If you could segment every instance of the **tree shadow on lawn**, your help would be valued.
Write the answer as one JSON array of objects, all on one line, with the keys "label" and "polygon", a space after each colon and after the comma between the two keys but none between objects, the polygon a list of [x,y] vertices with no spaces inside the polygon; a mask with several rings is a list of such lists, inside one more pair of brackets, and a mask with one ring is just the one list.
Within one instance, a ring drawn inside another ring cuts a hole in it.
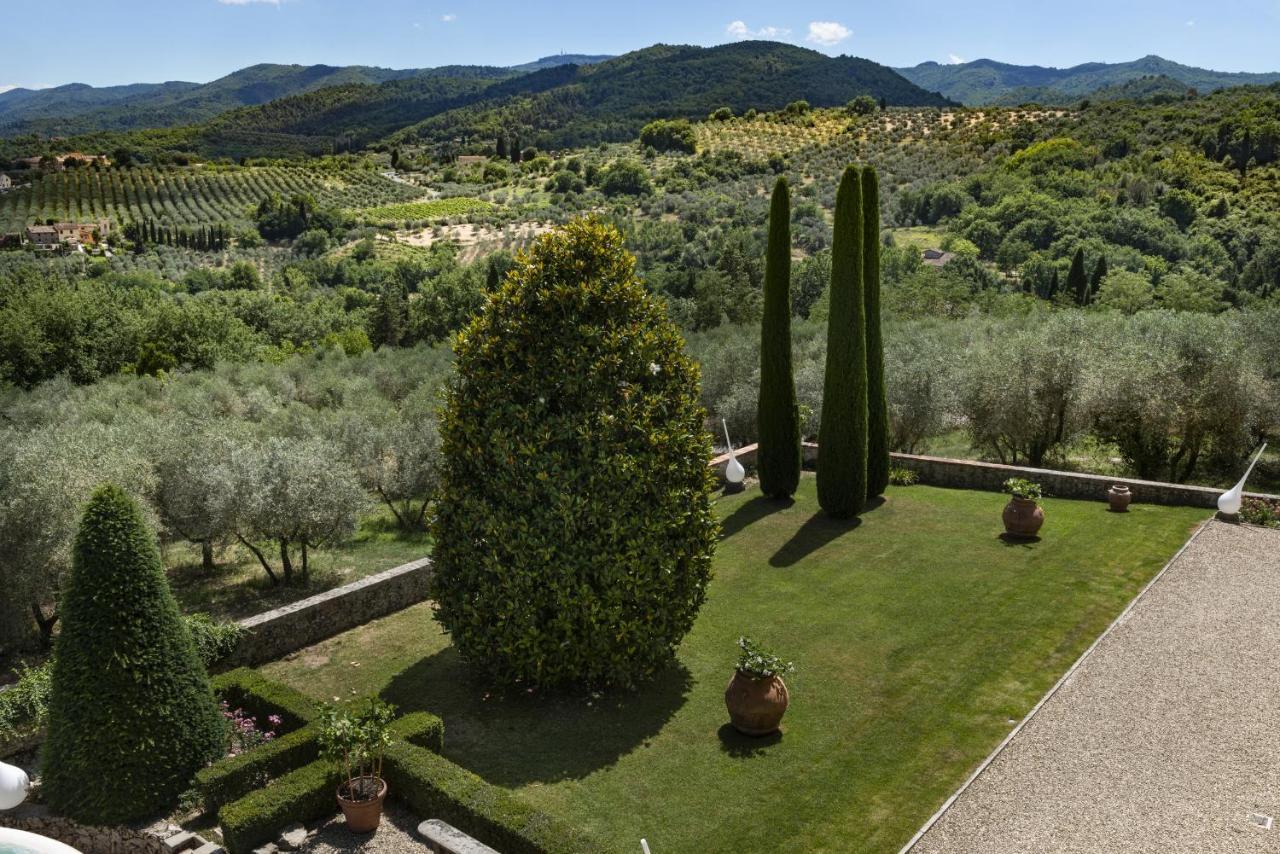
[{"label": "tree shadow on lawn", "polygon": [[999,534],[997,538],[1006,546],[1029,548],[1042,541],[1039,536],[1033,536],[1029,537],[1010,534],[1008,532]]},{"label": "tree shadow on lawn", "polygon": [[819,549],[863,524],[859,517],[847,519],[837,519],[820,512],[810,517],[774,554],[768,562],[772,567],[785,568],[795,565]]},{"label": "tree shadow on lawn", "polygon": [[679,661],[633,692],[615,691],[599,694],[501,691],[476,679],[451,646],[421,660],[394,676],[382,693],[383,698],[399,707],[400,711],[425,710],[442,717],[445,726],[444,755],[492,783],[508,787],[581,778],[613,764],[657,735],[686,701],[693,684],[689,671]]},{"label": "tree shadow on lawn", "polygon": [[794,498],[779,499],[771,498],[763,495],[759,495],[742,504],[731,514],[721,522],[721,539],[727,539],[757,521],[782,510],[788,509],[795,504]]}]

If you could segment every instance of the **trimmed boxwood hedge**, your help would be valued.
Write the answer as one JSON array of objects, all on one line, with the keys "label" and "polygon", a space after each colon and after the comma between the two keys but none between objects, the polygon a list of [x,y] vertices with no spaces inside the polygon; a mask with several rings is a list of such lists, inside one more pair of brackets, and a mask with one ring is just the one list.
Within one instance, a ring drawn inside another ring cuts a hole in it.
[{"label": "trimmed boxwood hedge", "polygon": [[335,791],[343,779],[343,773],[336,763],[325,760],[318,760],[280,777],[266,786],[222,807],[219,813],[225,847],[233,854],[243,854],[275,838],[284,827],[295,822],[305,823],[329,816],[337,810]]},{"label": "trimmed boxwood hedge", "polygon": [[[264,678],[253,671],[241,669],[218,676],[214,683],[218,694],[251,713],[293,715],[300,728],[237,757],[229,758],[201,771],[196,780],[209,810],[217,808],[225,845],[232,854],[246,853],[274,838],[288,823],[316,821],[335,812],[335,791],[341,780],[341,771],[333,762],[317,759],[316,705],[302,694]],[[422,817],[443,819],[471,836],[508,854],[554,854],[603,850],[596,841],[439,755],[443,748],[444,724],[438,716],[416,711],[398,718],[391,726],[392,744],[385,755],[384,772],[392,796],[407,804]],[[275,778],[267,786],[255,789],[262,776]]]},{"label": "trimmed boxwood hedge", "polygon": [[239,798],[254,789],[262,778],[273,778],[317,760],[319,754],[316,726],[308,724],[317,714],[316,703],[293,689],[267,679],[254,671],[242,668],[219,675],[212,680],[216,694],[234,708],[244,709],[260,721],[273,714],[282,718],[280,737],[237,756],[224,759],[196,773],[196,785],[207,811],[215,812],[223,805]]},{"label": "trimmed boxwood hedge", "polygon": [[407,804],[420,816],[444,820],[476,839],[507,854],[553,854],[602,851],[603,847],[584,833],[527,804],[505,789],[489,784],[476,775],[435,753],[407,741],[398,741],[385,754],[384,771],[392,795]]},{"label": "trimmed boxwood hedge", "polygon": [[261,719],[272,714],[281,716],[286,731],[310,722],[316,718],[319,710],[315,701],[293,688],[265,678],[258,672],[245,668],[238,668],[213,677],[211,681],[215,693],[219,698],[224,699],[234,708],[239,707]]}]

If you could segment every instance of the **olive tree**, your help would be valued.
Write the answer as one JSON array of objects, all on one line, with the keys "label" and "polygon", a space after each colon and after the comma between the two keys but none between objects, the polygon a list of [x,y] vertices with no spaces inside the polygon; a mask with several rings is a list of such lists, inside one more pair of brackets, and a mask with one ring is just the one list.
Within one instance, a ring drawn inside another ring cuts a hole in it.
[{"label": "olive tree", "polygon": [[71,544],[83,505],[98,485],[108,479],[135,495],[148,496],[154,488],[153,470],[124,427],[90,423],[53,423],[6,442],[0,456],[0,587],[5,592],[0,639],[9,645],[30,642],[35,627],[42,642],[49,643],[58,617],[58,598],[71,563]]},{"label": "olive tree", "polygon": [[[234,459],[237,503],[235,511],[237,538],[255,555],[273,584],[303,582],[309,579],[309,550],[313,547],[342,543],[353,535],[368,498],[358,484],[355,472],[332,443],[320,439],[272,437],[237,448]],[[272,542],[279,552],[279,575],[267,557],[263,542]],[[294,548],[301,564],[294,570]]]},{"label": "olive tree", "polygon": [[419,531],[424,529],[427,509],[436,496],[439,480],[439,436],[429,401],[435,396],[421,389],[411,396],[399,410],[388,406],[346,411],[343,415],[339,429],[339,439],[361,485],[380,500],[391,511],[402,531]]},{"label": "olive tree", "polygon": [[184,421],[172,421],[165,425],[166,431],[160,439],[155,461],[157,479],[156,504],[166,528],[172,533],[201,547],[203,570],[211,573],[215,568],[215,549],[234,537],[236,528],[236,473],[231,461],[240,443],[232,434],[240,422],[224,419],[217,424],[199,425]]},{"label": "olive tree", "polygon": [[1077,314],[1064,312],[1033,328],[1017,331],[1006,331],[994,340],[981,340],[969,350],[959,380],[958,403],[975,448],[995,455],[1002,463],[1043,465],[1046,456],[1075,437],[1084,428],[1084,361],[1089,339],[1084,319]]}]

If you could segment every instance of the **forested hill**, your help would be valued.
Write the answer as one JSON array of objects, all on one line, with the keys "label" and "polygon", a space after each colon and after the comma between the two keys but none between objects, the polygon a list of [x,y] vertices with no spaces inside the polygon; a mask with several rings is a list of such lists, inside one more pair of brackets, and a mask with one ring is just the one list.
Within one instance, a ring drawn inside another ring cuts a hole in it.
[{"label": "forested hill", "polygon": [[1063,69],[1049,67],[1011,65],[988,59],[981,59],[966,63],[946,65],[927,61],[914,67],[896,69],[902,76],[925,89],[935,91],[967,105],[1012,104],[1031,102],[1050,104],[1069,104],[1090,96],[1099,90],[1120,87],[1127,83],[1146,77],[1164,77],[1202,92],[1243,85],[1264,84],[1280,81],[1280,73],[1241,73],[1223,72],[1183,65],[1151,54],[1133,62],[1117,63],[1088,63]]},{"label": "forested hill", "polygon": [[[828,56],[811,50],[770,42],[743,42],[711,48],[658,45],[591,65],[557,64],[545,58],[541,70],[520,74],[509,69],[457,67],[380,83],[331,86],[230,111],[202,123],[123,134],[112,131],[81,135],[58,143],[68,150],[112,151],[122,147],[146,153],[160,150],[192,152],[200,156],[289,156],[353,150],[382,140],[444,142],[461,137],[494,136],[501,130],[542,148],[634,139],[642,125],[656,116],[701,118],[717,108],[773,110],[802,99],[816,106],[841,106],[860,94],[869,94],[894,106],[944,106],[950,102],[909,82],[890,69],[864,59]],[[22,146],[15,142],[8,147],[15,155]]]},{"label": "forested hill", "polygon": [[493,135],[502,130],[523,132],[523,138],[546,148],[631,139],[646,121],[661,117],[699,118],[724,105],[739,113],[748,109],[775,110],[795,100],[805,100],[814,106],[839,106],[864,93],[898,106],[946,106],[947,99],[916,86],[891,69],[865,59],[842,56],[833,58],[812,50],[775,42],[747,41],[712,47],[657,45],[589,66],[577,66],[563,84],[531,97],[494,97],[460,110],[449,111],[401,131],[395,139],[443,140],[460,136]]},{"label": "forested hill", "polygon": [[516,73],[505,68],[454,66],[426,69],[392,69],[364,66],[291,65],[261,64],[245,68],[206,84],[179,82],[95,88],[78,83],[46,90],[15,89],[0,95],[0,136],[16,136],[31,133],[62,136],[104,131],[121,131],[198,124],[237,108],[264,104],[277,99],[333,87],[377,84],[408,79],[453,78],[498,78]]}]

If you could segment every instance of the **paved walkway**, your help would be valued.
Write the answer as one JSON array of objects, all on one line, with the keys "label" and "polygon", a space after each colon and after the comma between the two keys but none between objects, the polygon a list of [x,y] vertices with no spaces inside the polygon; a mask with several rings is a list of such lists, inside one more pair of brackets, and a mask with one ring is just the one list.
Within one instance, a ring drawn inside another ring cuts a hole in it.
[{"label": "paved walkway", "polygon": [[[1280,531],[1210,522],[1061,685],[911,848],[912,854],[1012,852],[1280,852]],[[1252,822],[1254,813],[1276,819],[1269,831]]]}]

